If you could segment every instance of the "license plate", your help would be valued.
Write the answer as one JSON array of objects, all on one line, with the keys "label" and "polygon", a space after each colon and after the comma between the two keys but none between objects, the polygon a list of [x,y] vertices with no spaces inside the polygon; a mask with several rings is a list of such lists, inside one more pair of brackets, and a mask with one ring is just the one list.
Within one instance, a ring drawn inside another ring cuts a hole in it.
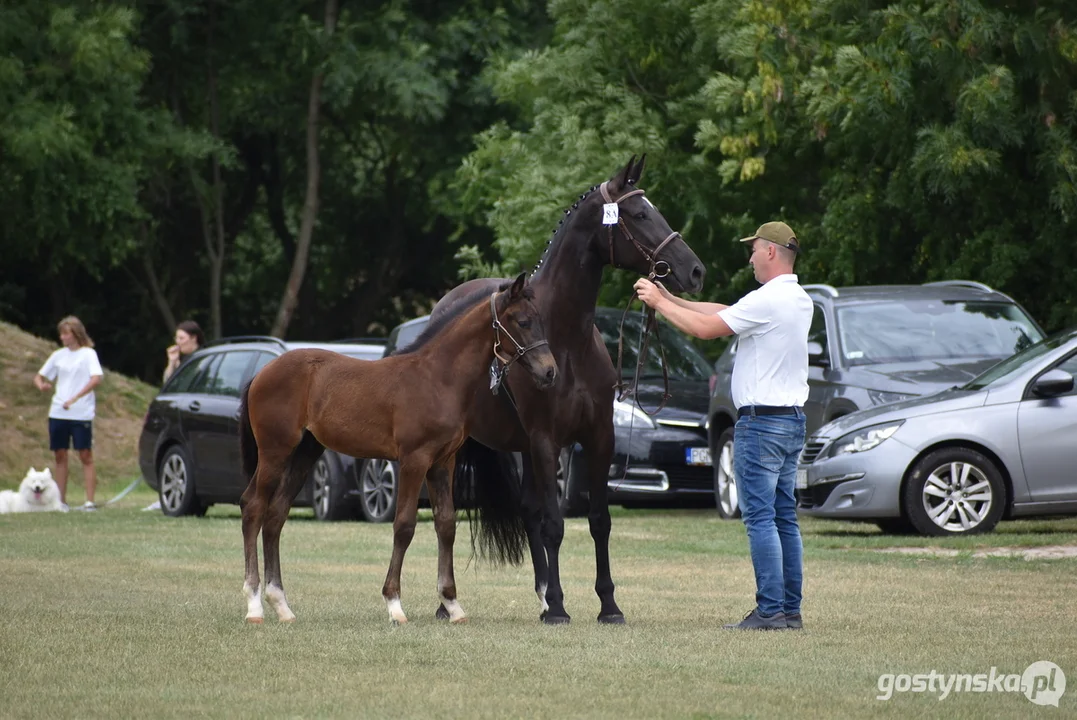
[{"label": "license plate", "polygon": [[796,489],[807,489],[808,485],[807,478],[808,480],[807,469],[797,469],[795,484]]},{"label": "license plate", "polygon": [[712,463],[710,449],[706,447],[693,447],[691,448],[685,448],[686,458],[687,465],[710,466]]}]

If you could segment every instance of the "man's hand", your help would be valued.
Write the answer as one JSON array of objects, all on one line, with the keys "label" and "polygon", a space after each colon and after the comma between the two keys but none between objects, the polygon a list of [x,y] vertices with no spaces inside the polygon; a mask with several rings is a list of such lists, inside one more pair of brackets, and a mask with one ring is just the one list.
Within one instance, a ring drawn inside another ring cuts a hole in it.
[{"label": "man's hand", "polygon": [[68,410],[73,402],[73,400],[68,400],[64,402],[62,406],[64,410]]},{"label": "man's hand", "polygon": [[52,385],[45,379],[41,375],[36,375],[34,379],[34,383],[37,388],[41,391],[47,391],[52,389]]},{"label": "man's hand", "polygon": [[665,300],[671,300],[671,295],[660,283],[656,283],[644,278],[639,278],[633,286],[639,299],[651,308],[657,308],[660,303]]}]

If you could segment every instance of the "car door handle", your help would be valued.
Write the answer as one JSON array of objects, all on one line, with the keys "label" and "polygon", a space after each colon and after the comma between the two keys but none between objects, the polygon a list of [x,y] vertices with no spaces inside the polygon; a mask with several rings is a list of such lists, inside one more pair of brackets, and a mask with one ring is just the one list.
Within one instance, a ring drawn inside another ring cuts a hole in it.
[{"label": "car door handle", "polygon": [[202,408],[200,402],[196,401],[192,401],[188,406],[190,410],[194,411],[198,411]]}]

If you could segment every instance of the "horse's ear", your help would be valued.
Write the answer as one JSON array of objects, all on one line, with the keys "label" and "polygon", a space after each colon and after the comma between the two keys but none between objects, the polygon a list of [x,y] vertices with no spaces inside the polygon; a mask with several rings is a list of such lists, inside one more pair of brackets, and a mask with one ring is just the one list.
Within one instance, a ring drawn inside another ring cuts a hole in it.
[{"label": "horse's ear", "polygon": [[510,289],[509,298],[514,301],[520,297],[527,282],[527,274],[523,272],[518,275]]},{"label": "horse's ear", "polygon": [[646,152],[640,158],[639,162],[634,166],[629,174],[627,182],[634,185],[637,185],[643,173],[646,157]]},{"label": "horse's ear", "polygon": [[616,174],[615,185],[618,190],[624,189],[627,185],[631,176],[637,155],[633,155],[623,169]]}]

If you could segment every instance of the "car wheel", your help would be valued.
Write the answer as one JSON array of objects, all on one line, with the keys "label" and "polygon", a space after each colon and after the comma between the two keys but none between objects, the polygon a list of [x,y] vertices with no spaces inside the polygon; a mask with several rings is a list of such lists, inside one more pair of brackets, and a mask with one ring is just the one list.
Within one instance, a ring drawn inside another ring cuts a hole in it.
[{"label": "car wheel", "polygon": [[717,454],[713,462],[715,500],[719,516],[723,519],[738,519],[741,515],[734,470],[734,430],[730,427],[720,434],[716,448]]},{"label": "car wheel", "polygon": [[398,494],[398,471],[395,463],[381,459],[368,459],[363,462],[359,477],[360,495],[359,509],[362,515],[368,522],[381,523],[392,520],[395,516]]},{"label": "car wheel", "polygon": [[188,515],[205,515],[206,508],[197,497],[193,466],[185,450],[177,444],[167,450],[160,464],[158,473],[159,497],[161,510],[166,516],[176,517]]},{"label": "car wheel", "polygon": [[928,455],[915,465],[904,490],[903,497],[905,516],[922,535],[939,536],[988,532],[994,528],[1003,515],[1006,501],[1006,489],[1000,473],[993,462],[980,453],[968,448],[953,447],[941,449]]},{"label": "car wheel", "polygon": [[347,490],[340,462],[334,453],[325,451],[316,462],[311,471],[311,502],[314,512],[315,518],[321,521],[337,521],[354,517],[354,506],[345,499]]},{"label": "car wheel", "polygon": [[581,496],[578,485],[578,478],[574,477],[573,468],[574,449],[570,446],[561,449],[556,477],[558,505],[564,517],[576,517],[584,514],[587,509],[587,505]]}]

